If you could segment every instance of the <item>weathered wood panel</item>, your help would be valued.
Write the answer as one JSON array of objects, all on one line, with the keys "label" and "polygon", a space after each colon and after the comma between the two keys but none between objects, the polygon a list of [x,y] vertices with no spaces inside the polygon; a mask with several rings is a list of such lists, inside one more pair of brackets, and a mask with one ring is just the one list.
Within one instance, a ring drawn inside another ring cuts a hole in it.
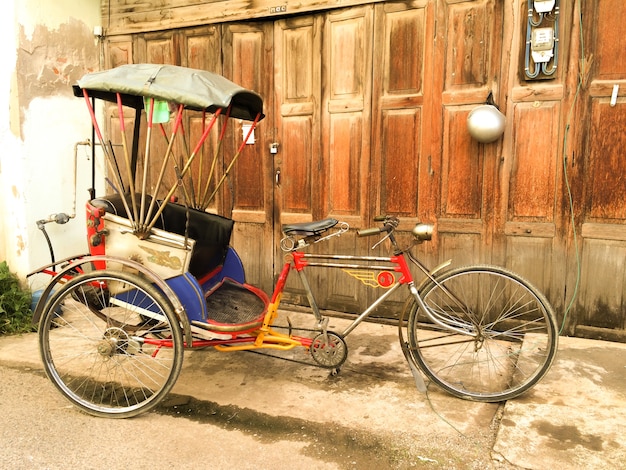
[{"label": "weathered wood panel", "polygon": [[491,243],[493,227],[492,209],[495,196],[495,170],[498,164],[499,141],[488,144],[478,144],[467,131],[467,116],[473,108],[484,103],[491,91],[496,102],[501,104],[501,91],[498,78],[500,74],[501,41],[504,25],[500,3],[490,0],[474,1],[438,0],[437,21],[438,39],[433,60],[442,71],[442,80],[433,93],[441,95],[442,113],[441,144],[437,215],[441,259],[452,258],[457,266],[462,262],[492,262],[492,250],[498,250]]},{"label": "weathered wood panel", "polygon": [[182,42],[182,47],[183,51],[182,55],[183,59],[182,65],[189,67],[222,74],[221,41],[221,27],[214,25],[210,25],[201,28],[185,30]]},{"label": "weathered wood panel", "polygon": [[[222,126],[218,124],[214,128],[193,163],[190,171],[193,181],[190,197],[196,202],[196,207],[205,207],[204,201],[209,201],[223,172],[224,165],[223,154],[220,150],[218,142],[219,132]],[[221,47],[221,35],[220,28],[215,26],[208,26],[191,30],[186,30],[181,40],[182,48],[181,54],[182,60],[182,65],[196,69],[207,70],[218,73],[222,73]],[[184,123],[190,137],[188,142],[181,146],[188,155],[190,146],[195,145],[213,117],[210,113],[187,112]],[[209,210],[219,213],[223,213],[230,210],[230,206],[225,205],[222,191],[218,191],[208,206]]]},{"label": "weathered wood panel", "polygon": [[[567,225],[567,219],[560,211],[564,206],[562,179],[562,124],[565,94],[565,88],[563,83],[564,55],[559,56],[559,67],[552,80],[527,81],[524,71],[528,14],[527,5],[517,1],[504,11],[505,16],[514,18],[505,34],[505,48],[503,52],[509,54],[510,60],[507,66],[509,77],[509,93],[506,105],[507,131],[504,137],[500,168],[499,197],[496,206],[495,238],[499,246],[494,252],[494,261],[505,265],[527,278],[549,297],[558,313],[562,315],[563,288],[567,275],[565,249],[560,249],[565,243],[563,224]],[[561,10],[561,25],[565,20],[563,14],[571,14],[571,9],[566,4]],[[565,46],[566,42],[561,38],[560,47]]]},{"label": "weathered wood panel", "polygon": [[592,42],[597,48],[593,48],[596,65],[595,80],[626,80],[626,62],[623,57],[626,50],[626,37],[623,33],[626,16],[624,12],[624,3],[619,0],[603,0],[596,2],[591,2],[586,6],[588,14],[592,15],[593,23],[588,23],[587,31],[592,34]]},{"label": "weathered wood panel", "polygon": [[392,214],[403,217],[416,217],[418,210],[418,196],[419,180],[418,173],[421,154],[422,132],[422,119],[421,108],[403,110],[393,109],[384,110],[382,118],[381,159],[380,186],[380,201],[381,213]]},{"label": "weathered wood panel", "polygon": [[560,108],[557,102],[518,103],[514,108],[513,119],[516,124],[513,136],[513,150],[509,190],[509,221],[517,221],[522,220],[542,222],[554,221],[555,203],[556,176],[559,142],[559,125]]},{"label": "weathered wood panel", "polygon": [[467,134],[467,117],[471,109],[462,106],[454,107],[445,107],[444,116],[444,126],[445,130],[443,146],[441,216],[447,218],[480,219],[482,214],[482,195],[484,173],[483,168],[483,154],[479,144]]},{"label": "weathered wood panel", "polygon": [[553,249],[553,245],[554,241],[553,237],[541,237],[533,233],[517,236],[511,236],[507,237],[507,247],[505,264],[508,268],[521,275],[538,287],[548,297],[551,293],[550,286],[553,285],[553,278],[554,274],[553,269],[554,264]]},{"label": "weathered wood panel", "polygon": [[[322,60],[322,78],[320,85],[322,96],[322,177],[321,184],[321,212],[346,222],[355,228],[368,226],[370,174],[371,84],[373,6],[355,8],[330,12],[325,17]],[[364,308],[369,289],[358,283],[340,269],[320,273],[319,283],[326,308],[357,312]],[[327,250],[331,247],[339,253],[353,253],[363,251],[362,242],[351,232],[318,249]]]},{"label": "weathered wood panel", "polygon": [[[139,142],[139,156],[136,181],[137,188],[142,188],[145,180],[149,194],[158,197],[165,197],[170,188],[177,185],[177,176],[170,164],[166,167],[160,185],[159,180],[162,163],[168,147],[168,143],[164,134],[169,138],[171,137],[172,123],[168,122],[161,125],[155,124],[150,132],[149,140],[147,126],[142,126],[142,133]],[[140,62],[162,64],[179,64],[178,34],[172,31],[152,33],[136,36],[134,40],[134,62]],[[178,191],[175,196],[184,202],[184,195]],[[182,150],[177,150],[178,157],[182,159]],[[145,111],[141,118],[147,120]],[[143,168],[147,162],[148,168]]]},{"label": "weathered wood panel", "polygon": [[370,137],[372,44],[372,29],[373,7],[368,6],[360,8],[329,13],[326,20],[324,35],[324,48],[322,64],[323,77],[322,82],[327,85],[321,89],[323,105],[322,114],[322,190],[319,194],[322,198],[321,213],[331,215],[344,220],[353,225],[362,226],[366,221],[369,201],[367,197],[370,174]]},{"label": "weathered wood panel", "polygon": [[114,68],[120,65],[122,65],[134,63],[133,50],[133,37],[122,35],[108,40],[107,45],[107,52],[105,55],[105,60],[106,68]]},{"label": "weathered wood panel", "polygon": [[125,0],[103,0],[101,9],[105,27],[105,34],[112,35],[182,28],[202,25],[271,17],[277,19],[288,15],[361,5],[375,2],[380,0],[297,0],[278,0],[228,0],[207,2],[198,0],[144,0],[140,2]]},{"label": "weathered wood panel", "polygon": [[[274,208],[275,274],[280,269],[284,253],[280,250],[278,242],[282,237],[281,226],[289,223],[309,221],[318,216],[312,201],[319,199],[321,147],[321,48],[323,20],[321,16],[313,15],[276,21],[274,25],[275,103],[271,112],[274,129],[273,140],[278,146],[277,152],[273,157],[274,187]],[[284,296],[285,302],[306,303],[306,295],[297,276],[291,276]],[[313,275],[310,280],[313,288],[319,293],[319,278]]]},{"label": "weathered wood panel", "polygon": [[[573,292],[578,296],[566,328],[567,333],[601,328],[624,329],[623,306],[624,285],[618,262],[626,245],[626,208],[620,155],[624,145],[626,74],[622,28],[626,6],[621,0],[594,2],[560,2],[558,70],[551,80],[528,81],[523,73],[528,3],[524,0],[419,0],[404,2],[372,2],[373,19],[358,18],[370,0],[330,2],[308,0],[298,3],[182,0],[104,0],[103,21],[108,43],[107,66],[148,60],[204,64],[207,48],[222,48],[201,37],[209,28],[181,29],[208,23],[216,24],[263,17],[273,42],[263,32],[263,50],[254,58],[243,43],[238,47],[250,63],[237,62],[228,40],[224,42],[224,72],[249,84],[260,78],[268,116],[259,132],[265,143],[255,145],[255,159],[261,162],[263,178],[235,181],[233,186],[263,184],[263,197],[271,201],[264,209],[244,206],[255,203],[251,192],[227,193],[222,206],[240,205],[233,213],[241,230],[235,241],[244,251],[265,257],[270,244],[262,242],[264,224],[274,227],[274,243],[279,237],[280,211],[284,222],[307,220],[333,214],[356,225],[369,225],[372,214],[393,213],[404,216],[403,231],[418,219],[436,223],[438,232],[433,242],[418,248],[428,262],[453,257],[456,264],[486,261],[509,266],[530,278],[546,293],[561,316]],[[464,125],[468,111],[485,100],[490,90],[508,120],[503,138],[492,144],[479,144],[470,138]],[[336,298],[329,306],[352,308],[369,295],[354,295],[336,286],[354,285],[339,278],[323,279],[322,274],[314,279],[322,297],[329,293]],[[339,251],[369,253],[368,243],[347,235],[328,244]],[[269,142],[280,142],[278,157],[274,161],[266,155]],[[255,278],[270,277],[250,255]],[[562,169],[566,168],[572,193],[573,217]],[[578,290],[576,249],[581,255],[582,281]],[[190,132],[196,133],[202,123],[197,115],[189,122]],[[278,167],[285,178],[277,188],[273,180]],[[609,104],[615,84],[620,86],[615,106]],[[252,23],[223,25],[225,31],[233,27],[250,28]],[[160,30],[175,31],[173,37],[153,33]],[[581,237],[580,245],[574,245],[574,228]],[[328,12],[345,6],[355,6],[332,15]],[[316,16],[289,15],[320,11]],[[303,25],[315,21],[312,31]]]},{"label": "weathered wood panel", "polygon": [[[626,13],[626,5],[618,0],[604,0],[600,2],[586,2],[583,6],[583,21],[585,61],[585,86],[581,91],[581,99],[584,105],[579,112],[583,119],[574,123],[575,130],[579,130],[581,147],[573,150],[568,167],[577,177],[574,183],[583,190],[575,192],[581,202],[577,206],[581,242],[580,289],[570,323],[570,331],[586,335],[590,329],[597,335],[597,328],[621,330],[623,339],[626,286],[623,265],[626,246],[626,197],[623,157],[623,150],[626,144],[624,129],[626,125],[626,64],[623,57],[626,44],[622,29]],[[619,86],[618,96],[612,107],[611,100],[614,84]]]},{"label": "weathered wood panel", "polygon": [[493,7],[492,2],[483,1],[457,2],[447,2],[447,36],[448,42],[446,60],[445,90],[450,91],[454,89],[473,88],[480,87],[486,83],[490,75],[490,60],[494,39],[493,21],[494,17],[490,11]]},{"label": "weathered wood panel", "polygon": [[588,220],[599,220],[603,221],[616,220],[626,221],[626,207],[624,203],[626,199],[626,173],[624,169],[624,154],[616,149],[626,149],[626,108],[623,104],[617,107],[610,107],[608,99],[593,99],[591,107],[591,129],[596,130],[588,134],[589,144],[588,191]]},{"label": "weathered wood panel", "polygon": [[320,121],[321,89],[320,83],[321,65],[321,36],[322,18],[314,16],[278,21],[274,28],[274,53],[276,80],[275,94],[276,104],[273,113],[276,132],[274,137],[279,149],[274,156],[274,164],[276,213],[279,217],[275,233],[276,237],[280,239],[280,224],[308,221],[320,215],[314,213],[313,200],[318,199],[320,180],[321,126]]},{"label": "weathered wood panel", "polygon": [[428,8],[428,2],[412,2],[408,4],[391,3],[376,6],[374,44],[373,116],[371,197],[373,205],[373,214],[392,214],[408,218],[407,222],[417,219],[422,213],[433,212],[431,207],[421,207],[419,200],[422,190],[420,170],[428,170],[426,165],[433,163],[433,156],[429,155],[428,143],[423,140],[428,134],[427,130],[434,107],[426,106],[426,102],[432,95],[425,98],[425,94],[432,90],[430,86],[432,73],[432,42],[428,38],[432,31],[434,18],[432,8]]},{"label": "weathered wood panel", "polygon": [[624,330],[626,326],[624,295],[626,291],[626,272],[623,265],[623,261],[626,257],[626,244],[623,240],[617,241],[607,240],[598,232],[598,238],[588,236],[584,238],[582,250],[582,271],[580,299],[582,309],[577,318],[578,325],[612,329]]},{"label": "weathered wood panel", "polygon": [[[268,150],[272,129],[272,123],[264,120],[260,122],[255,132],[255,143],[245,145],[241,155],[233,168],[229,181],[225,186],[224,197],[232,206],[232,217],[236,223],[232,244],[239,253],[246,268],[246,281],[258,286],[267,292],[271,292],[273,283],[273,190],[272,163]],[[273,59],[272,55],[273,35],[272,25],[265,23],[248,23],[240,25],[228,25],[223,28],[222,37],[223,72],[226,77],[246,88],[259,92],[264,98],[264,112],[272,109],[273,71]],[[229,125],[231,130],[224,148],[225,165],[230,165],[231,161],[244,138],[242,121],[232,119]]]}]

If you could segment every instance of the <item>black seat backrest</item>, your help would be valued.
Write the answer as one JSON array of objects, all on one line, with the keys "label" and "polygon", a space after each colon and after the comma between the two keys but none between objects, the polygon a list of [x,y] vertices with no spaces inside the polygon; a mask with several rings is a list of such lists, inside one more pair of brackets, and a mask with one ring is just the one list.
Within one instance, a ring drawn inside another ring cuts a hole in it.
[{"label": "black seat backrest", "polygon": [[164,227],[166,231],[188,236],[196,241],[190,263],[189,272],[197,278],[200,279],[223,263],[230,242],[234,221],[221,216],[190,208],[174,203],[167,203],[163,212]]},{"label": "black seat backrest", "polygon": [[[178,203],[167,203],[155,227],[193,239],[195,243],[190,262],[189,272],[199,280],[222,264],[226,255],[232,233],[234,221],[225,217],[186,207]],[[108,212],[128,219],[120,194],[115,194],[92,200],[91,204],[96,207],[102,208]],[[147,195],[145,206],[148,207],[152,198]],[[138,205],[141,197],[137,195],[136,199]],[[126,201],[130,201],[128,195]]]}]

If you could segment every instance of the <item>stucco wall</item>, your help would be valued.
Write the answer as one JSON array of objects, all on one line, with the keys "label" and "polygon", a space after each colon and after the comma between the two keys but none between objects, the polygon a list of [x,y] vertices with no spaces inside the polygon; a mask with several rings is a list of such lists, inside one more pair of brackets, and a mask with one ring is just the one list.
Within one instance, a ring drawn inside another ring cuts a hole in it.
[{"label": "stucco wall", "polygon": [[[78,146],[78,185],[74,186],[74,145],[91,137],[90,121],[83,101],[71,96],[71,85],[86,72],[100,69],[100,46],[93,34],[94,26],[100,25],[100,0],[10,0],[3,4],[3,13],[0,17],[1,45],[4,61],[0,73],[0,260],[6,259],[11,269],[21,276],[51,260],[45,238],[35,222],[61,212],[76,216],[63,226],[52,223],[45,225],[54,245],[57,260],[87,251],[82,207],[90,184],[91,151],[86,147]],[[76,208],[74,204],[75,190],[78,194]]]}]

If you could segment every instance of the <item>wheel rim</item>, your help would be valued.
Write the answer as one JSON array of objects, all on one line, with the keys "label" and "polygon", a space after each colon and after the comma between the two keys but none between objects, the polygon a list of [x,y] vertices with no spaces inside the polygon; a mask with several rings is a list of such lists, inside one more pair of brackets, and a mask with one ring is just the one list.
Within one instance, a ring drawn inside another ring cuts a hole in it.
[{"label": "wheel rim", "polygon": [[[154,287],[139,277],[123,273],[110,274],[105,272],[87,274],[74,279],[61,288],[46,306],[40,325],[40,347],[46,372],[58,389],[72,402],[91,414],[124,417],[134,416],[151,408],[171,389],[180,371],[182,363],[182,336],[170,304]],[[124,288],[113,294],[107,286],[123,282]],[[145,317],[144,312],[150,312],[151,317]]]},{"label": "wheel rim", "polygon": [[461,269],[441,277],[423,291],[424,301],[441,322],[453,325],[466,333],[451,332],[427,319],[423,312],[418,312],[415,305],[409,328],[409,339],[414,348],[414,357],[420,367],[433,381],[454,395],[481,401],[496,401],[513,398],[532,387],[547,371],[553,359],[556,348],[556,335],[553,314],[546,300],[524,280],[507,271],[496,268]]}]

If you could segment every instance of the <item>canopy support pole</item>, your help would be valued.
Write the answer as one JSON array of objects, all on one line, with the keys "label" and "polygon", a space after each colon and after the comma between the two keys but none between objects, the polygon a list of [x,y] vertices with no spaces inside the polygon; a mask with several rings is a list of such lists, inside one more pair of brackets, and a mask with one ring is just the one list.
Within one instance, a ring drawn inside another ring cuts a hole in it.
[{"label": "canopy support pole", "polygon": [[216,186],[207,203],[207,205],[212,201],[216,194],[223,184],[244,148],[248,140],[256,126],[262,114],[258,113],[242,143],[233,158],[227,169]]}]

